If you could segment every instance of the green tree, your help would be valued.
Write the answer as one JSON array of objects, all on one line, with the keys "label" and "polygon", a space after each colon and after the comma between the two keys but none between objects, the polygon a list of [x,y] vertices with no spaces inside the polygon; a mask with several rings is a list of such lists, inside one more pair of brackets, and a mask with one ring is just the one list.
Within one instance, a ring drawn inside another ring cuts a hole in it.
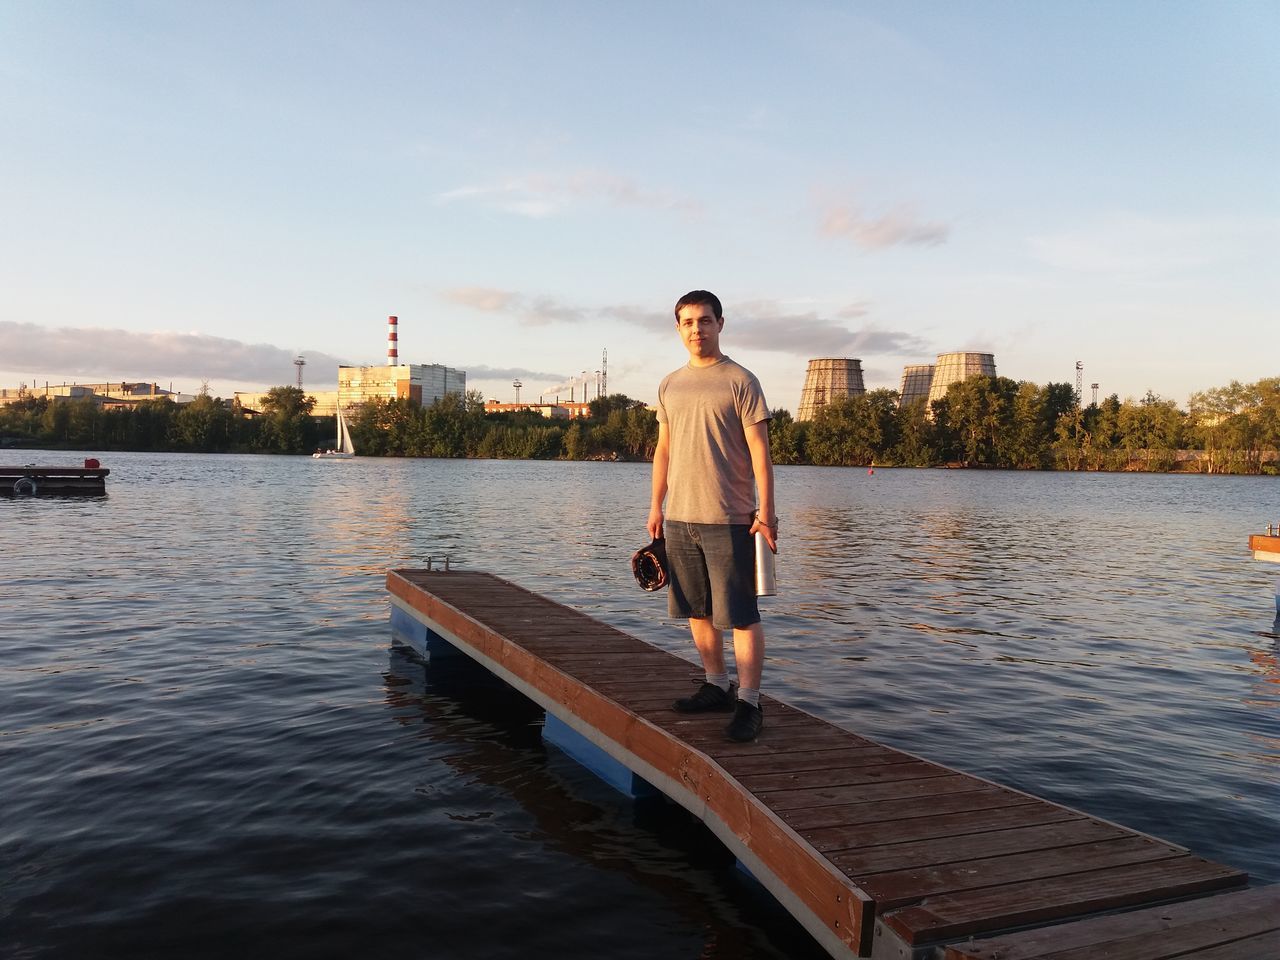
[{"label": "green tree", "polygon": [[806,424],[794,421],[791,413],[785,409],[773,410],[768,429],[772,457],[774,464],[796,464],[805,462]]},{"label": "green tree", "polygon": [[49,405],[44,412],[41,419],[41,431],[42,439],[46,439],[55,443],[65,443],[70,439],[71,409],[68,401],[61,399],[55,399]]},{"label": "green tree", "polygon": [[312,413],[316,401],[296,386],[275,386],[268,391],[262,403],[261,443],[267,451],[285,453],[302,453],[315,449],[318,431]]},{"label": "green tree", "polygon": [[922,467],[934,465],[940,461],[939,451],[934,433],[934,426],[928,415],[929,408],[923,399],[916,402],[900,405],[894,414],[895,430],[898,440],[890,452],[890,458],[895,465]]},{"label": "green tree", "polygon": [[212,397],[205,392],[179,410],[174,417],[173,427],[175,440],[184,449],[203,452],[226,451],[230,446],[233,418],[230,410],[218,399]]},{"label": "green tree", "polygon": [[972,466],[1009,466],[1007,444],[1003,439],[1012,433],[1014,402],[1019,385],[1008,377],[975,376],[949,385],[944,403],[934,401],[935,424],[943,439],[943,449],[966,464]]},{"label": "green tree", "polygon": [[1163,471],[1171,469],[1176,461],[1176,451],[1180,448],[1185,416],[1171,400],[1166,400],[1149,390],[1140,402],[1126,401],[1120,408],[1118,419],[1121,445],[1130,463],[1139,462],[1149,471]]},{"label": "green tree", "polygon": [[588,430],[582,421],[576,419],[565,432],[563,440],[565,458],[569,460],[585,460],[588,453]]},{"label": "green tree", "polygon": [[845,396],[825,405],[810,424],[806,440],[808,453],[813,463],[820,465],[865,465],[874,463],[893,442],[895,404],[893,391],[881,390],[866,394]]}]

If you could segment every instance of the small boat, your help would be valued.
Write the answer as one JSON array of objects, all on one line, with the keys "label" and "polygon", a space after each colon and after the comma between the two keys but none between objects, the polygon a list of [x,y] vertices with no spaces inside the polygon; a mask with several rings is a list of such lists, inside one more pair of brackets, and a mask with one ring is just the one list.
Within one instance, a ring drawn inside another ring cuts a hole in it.
[{"label": "small boat", "polygon": [[42,466],[32,464],[20,466],[0,466],[0,495],[26,496],[45,495],[105,495],[105,477],[110,473],[109,469],[101,468],[98,460],[90,458],[84,461],[84,467]]},{"label": "small boat", "polygon": [[355,451],[350,432],[341,407],[337,407],[337,448],[313,453],[313,459],[351,459],[355,457]]}]

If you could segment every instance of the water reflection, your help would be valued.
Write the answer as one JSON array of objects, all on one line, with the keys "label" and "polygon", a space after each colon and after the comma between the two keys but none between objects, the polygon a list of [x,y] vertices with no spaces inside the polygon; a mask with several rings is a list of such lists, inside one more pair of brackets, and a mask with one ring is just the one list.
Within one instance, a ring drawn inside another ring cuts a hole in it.
[{"label": "water reflection", "polygon": [[[531,955],[557,956],[577,954],[585,937],[617,941],[618,931],[644,929],[645,935],[630,946],[610,946],[609,956],[695,955],[707,958],[821,958],[827,956],[801,928],[734,869],[733,858],[703,825],[676,806],[658,798],[634,801],[623,799],[558,750],[542,746],[540,708],[462,655],[435,658],[425,663],[402,648],[392,648],[386,676],[386,702],[398,726],[413,729],[434,748],[431,754],[452,771],[444,790],[427,780],[417,788],[444,816],[470,830],[499,835],[488,843],[498,870],[484,896],[517,916],[512,933],[527,944],[527,911],[559,902],[578,914],[573,923],[547,930]],[[593,888],[592,899],[601,898],[600,886],[619,887],[612,906],[578,911],[583,885]],[[547,851],[570,857],[579,867],[570,873],[548,870]],[[537,849],[537,860],[522,866],[520,850],[527,845]],[[484,939],[497,936],[509,921],[495,917]],[[448,917],[436,921],[448,928]]]}]

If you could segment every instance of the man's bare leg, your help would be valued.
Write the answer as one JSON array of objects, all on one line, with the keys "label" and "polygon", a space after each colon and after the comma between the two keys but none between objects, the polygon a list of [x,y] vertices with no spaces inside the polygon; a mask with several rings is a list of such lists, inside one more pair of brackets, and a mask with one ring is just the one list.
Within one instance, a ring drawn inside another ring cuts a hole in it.
[{"label": "man's bare leg", "polygon": [[724,654],[724,635],[722,631],[714,627],[710,618],[690,618],[689,623],[693,639],[707,675],[725,674],[726,670]]},{"label": "man's bare leg", "polygon": [[739,689],[759,690],[761,681],[764,657],[765,641],[762,623],[756,623],[744,628],[733,629],[735,663]]}]

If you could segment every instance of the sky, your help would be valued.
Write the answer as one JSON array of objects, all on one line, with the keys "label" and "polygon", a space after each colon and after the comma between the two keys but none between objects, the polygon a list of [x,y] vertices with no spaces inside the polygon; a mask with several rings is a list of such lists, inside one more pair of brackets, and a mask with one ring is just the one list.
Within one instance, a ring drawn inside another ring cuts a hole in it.
[{"label": "sky", "polygon": [[1192,392],[1280,374],[1280,4],[1274,0],[987,2],[451,2],[79,2],[0,0],[0,386],[137,379],[223,395],[293,382],[300,353],[308,389],[334,389],[338,363],[384,363],[386,316],[399,316],[400,361],[459,367],[487,398],[528,400],[607,362],[608,390],[652,402],[660,378],[686,361],[671,315],[675,299],[695,287],[716,291],[726,306],[721,348],[759,376],[771,407],[796,410],[809,358],[858,357],[868,388],[898,388],[902,368],[957,349],[994,353],[999,374],[1032,383],[1073,382],[1082,361],[1085,395],[1142,397],[1149,389],[1184,406]]}]

